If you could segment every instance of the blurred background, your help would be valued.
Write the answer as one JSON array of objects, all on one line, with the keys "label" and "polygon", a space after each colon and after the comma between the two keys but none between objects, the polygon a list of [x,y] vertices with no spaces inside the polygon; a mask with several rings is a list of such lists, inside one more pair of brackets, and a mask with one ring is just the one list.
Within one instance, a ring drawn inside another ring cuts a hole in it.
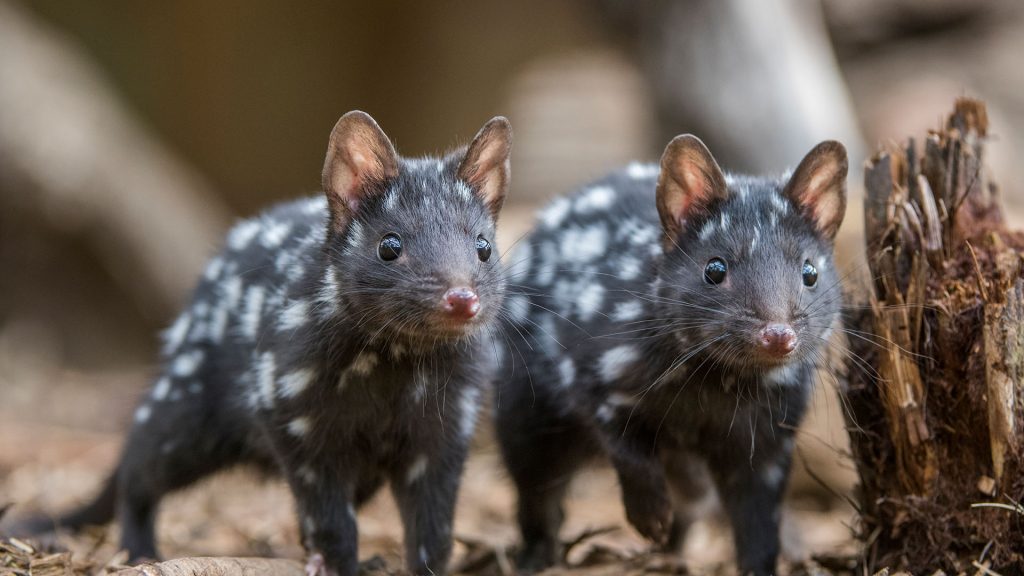
[{"label": "blurred background", "polygon": [[[435,153],[468,140],[493,114],[507,115],[516,131],[512,190],[500,231],[506,247],[524,232],[539,204],[632,159],[655,160],[670,136],[687,131],[701,136],[726,170],[778,173],[794,165],[820,139],[841,139],[851,153],[851,208],[839,248],[850,267],[860,249],[860,165],[879,142],[904,139],[938,126],[958,95],[986,99],[995,133],[989,161],[1014,216],[1022,213],[1024,198],[1013,195],[1024,176],[1024,75],[1024,4],[1011,0],[565,0],[294,3],[264,0],[151,4],[122,0],[97,3],[0,0],[0,501],[50,509],[89,495],[114,457],[134,402],[148,384],[157,348],[156,331],[166,325],[232,219],[253,214],[272,202],[316,193],[329,131],[341,113],[357,108],[371,113],[407,157]],[[794,484],[795,518],[818,515],[813,531],[796,521],[789,548],[793,556],[841,547],[850,540],[851,510],[842,503],[855,481],[841,457],[845,440],[836,396],[822,394],[802,443],[803,457],[828,489],[798,468]],[[243,498],[236,512],[216,513],[232,496],[213,488],[191,496],[163,543],[168,553],[280,553],[280,545],[297,554],[293,535]],[[464,499],[480,495],[487,505],[471,506],[469,525],[499,540],[512,541],[510,498],[484,431]],[[573,526],[622,522],[617,502],[591,507],[616,489],[612,478],[600,475],[573,495],[580,512]],[[365,530],[387,551],[395,539],[395,520],[384,502]],[[259,499],[280,522],[290,522],[287,498],[274,488],[278,497]],[[720,539],[710,530],[691,554],[720,559]],[[225,544],[212,537],[219,521]]]}]

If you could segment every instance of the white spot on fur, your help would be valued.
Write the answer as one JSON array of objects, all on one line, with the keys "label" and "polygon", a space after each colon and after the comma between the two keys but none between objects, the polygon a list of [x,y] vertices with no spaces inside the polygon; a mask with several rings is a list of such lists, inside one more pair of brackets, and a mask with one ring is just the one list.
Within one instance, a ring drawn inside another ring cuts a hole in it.
[{"label": "white spot on fur", "polygon": [[317,476],[314,470],[308,465],[301,465],[296,471],[297,477],[304,483],[308,485],[312,485],[316,483],[317,479]]},{"label": "white spot on fur", "polygon": [[171,388],[171,382],[169,378],[163,377],[158,380],[153,389],[152,394],[152,398],[157,401],[161,401],[167,398]]},{"label": "white spot on fur", "polygon": [[261,406],[268,409],[272,407],[273,403],[275,373],[276,369],[276,362],[273,352],[266,351],[261,354],[257,363],[256,370],[256,388],[254,398],[254,407]]},{"label": "white spot on fur", "polygon": [[357,517],[356,511],[353,505],[351,504],[347,504],[346,508],[346,512],[349,518],[354,521]]},{"label": "white spot on fur", "polygon": [[469,187],[462,181],[456,181],[454,188],[457,195],[463,200],[467,202],[472,201],[473,197],[473,194]]},{"label": "white spot on fur", "polygon": [[308,302],[304,300],[298,299],[293,301],[281,311],[278,321],[278,329],[282,331],[295,329],[301,326],[308,320],[310,307]]},{"label": "white spot on fur", "polygon": [[783,482],[785,474],[783,468],[778,463],[772,462],[765,466],[762,472],[762,478],[766,485],[773,487],[778,487]]},{"label": "white spot on fur", "polygon": [[796,378],[800,370],[800,366],[794,363],[782,365],[768,370],[764,372],[764,381],[769,384],[780,386],[789,386],[799,384]]},{"label": "white spot on fur", "polygon": [[604,382],[611,382],[619,378],[629,367],[633,363],[639,359],[639,352],[636,347],[629,345],[620,345],[604,352],[599,359],[598,364],[598,370],[601,377]]},{"label": "white spot on fur", "polygon": [[389,350],[391,357],[395,360],[399,360],[404,356],[407,351],[405,345],[398,343],[394,343]]},{"label": "white spot on fur", "polygon": [[175,376],[182,377],[190,376],[195,373],[201,364],[204,358],[204,351],[196,349],[177,355],[172,364],[172,372]]},{"label": "white spot on fur", "polygon": [[135,412],[134,417],[135,421],[140,424],[145,423],[150,418],[152,414],[152,410],[150,406],[146,404],[142,404],[144,405],[139,406]]},{"label": "white spot on fur", "polygon": [[317,296],[318,310],[322,318],[330,317],[336,314],[338,310],[338,302],[339,284],[337,279],[336,270],[333,265],[329,265],[325,270]]},{"label": "white spot on fur", "polygon": [[229,314],[229,308],[222,303],[213,312],[208,324],[208,336],[213,342],[218,343],[223,339],[227,327]]},{"label": "white spot on fur", "polygon": [[716,225],[714,221],[710,220],[702,227],[699,233],[699,238],[702,242],[706,242],[714,233],[716,229]]},{"label": "white spot on fur", "polygon": [[644,311],[642,302],[635,300],[620,302],[616,304],[611,315],[612,319],[621,322],[631,321],[640,318]]},{"label": "white spot on fur", "polygon": [[570,228],[563,233],[561,241],[561,256],[563,260],[584,263],[590,262],[604,256],[607,247],[608,237],[606,229],[602,226],[595,226],[581,228]]},{"label": "white spot on fur", "polygon": [[327,201],[325,197],[321,196],[309,198],[302,203],[302,212],[308,215],[324,214],[327,210]]},{"label": "white spot on fur", "polygon": [[540,264],[538,267],[534,278],[537,285],[542,286],[549,286],[554,279],[558,263],[558,251],[557,246],[552,243],[545,243],[540,248]]},{"label": "white spot on fur", "polygon": [[476,427],[479,409],[480,397],[480,389],[471,387],[464,390],[460,399],[460,433],[463,438],[467,439],[472,437]]},{"label": "white spot on fur", "polygon": [[720,216],[719,226],[720,226],[723,232],[728,231],[730,224],[730,218],[729,214],[723,212]]},{"label": "white spot on fur", "polygon": [[354,249],[358,249],[362,244],[364,240],[364,231],[362,223],[357,220],[353,220],[349,225],[347,233],[347,247]]},{"label": "white spot on fur", "polygon": [[582,214],[588,214],[596,211],[607,210],[614,202],[616,194],[614,189],[608,186],[596,186],[587,190],[577,197],[574,204],[575,211]]},{"label": "white spot on fur", "polygon": [[780,197],[777,193],[772,193],[768,195],[772,205],[776,211],[782,214],[788,214],[789,205],[787,201]]},{"label": "white spot on fur", "polygon": [[305,391],[315,378],[315,371],[310,368],[303,368],[290,372],[281,377],[279,381],[280,387],[277,393],[284,398],[293,398]]},{"label": "white spot on fur", "polygon": [[618,267],[618,277],[623,280],[633,280],[637,278],[641,271],[642,263],[640,259],[630,255],[626,255],[619,260]]},{"label": "white spot on fur", "polygon": [[191,324],[191,316],[187,313],[182,313],[176,320],[163,334],[165,342],[163,350],[164,354],[171,354],[178,349],[185,339]]},{"label": "white spot on fur", "polygon": [[548,229],[554,229],[559,227],[569,212],[571,207],[571,203],[569,199],[564,197],[560,197],[547,206],[540,214],[539,218]]},{"label": "white spot on fur", "polygon": [[219,287],[222,299],[220,303],[229,310],[234,309],[241,300],[243,292],[243,284],[241,278],[236,275],[222,282]]},{"label": "white spot on fur", "polygon": [[265,296],[265,290],[262,286],[254,285],[247,290],[245,301],[245,306],[240,321],[240,327],[242,335],[251,340],[255,339],[257,335],[261,318],[263,304]]},{"label": "white spot on fur", "polygon": [[368,376],[374,369],[378,362],[378,358],[376,354],[371,352],[364,352],[357,355],[350,366],[349,369],[354,373],[361,376]]},{"label": "white spot on fur", "polygon": [[384,202],[384,206],[387,211],[394,211],[397,207],[399,196],[397,190],[391,188],[385,196]]},{"label": "white spot on fur", "polygon": [[290,421],[287,425],[287,429],[288,433],[296,437],[304,437],[308,432],[311,426],[310,421],[308,417],[299,417]]},{"label": "white spot on fur", "polygon": [[268,221],[266,224],[260,236],[260,244],[264,247],[270,249],[275,248],[281,244],[288,236],[291,231],[293,224],[289,222]]},{"label": "white spot on fur", "polygon": [[585,287],[577,296],[577,309],[579,317],[582,321],[587,321],[591,319],[595,313],[599,312],[601,306],[605,295],[605,288],[597,282],[593,282]]},{"label": "white spot on fur", "polygon": [[505,302],[506,309],[511,319],[520,323],[525,321],[528,315],[529,307],[529,302],[526,296],[520,295],[515,295],[507,298]]},{"label": "white spot on fur", "polygon": [[248,220],[237,225],[229,232],[228,239],[228,244],[231,249],[236,251],[245,249],[261,230],[260,222],[253,220]]},{"label": "white spot on fur", "polygon": [[629,394],[621,392],[613,392],[607,397],[606,404],[607,404],[615,408],[630,407],[634,406],[638,400],[638,396],[634,394]]},{"label": "white spot on fur", "polygon": [[406,478],[406,482],[409,486],[414,483],[424,475],[427,469],[428,461],[426,454],[419,454],[410,466],[407,472]]},{"label": "white spot on fur", "polygon": [[206,280],[211,281],[216,280],[219,276],[224,266],[224,260],[220,257],[215,257],[209,261],[204,271],[203,275]]},{"label": "white spot on fur", "polygon": [[429,557],[425,547],[421,545],[418,551],[420,561],[424,567],[429,566]]},{"label": "white spot on fur", "polygon": [[532,251],[532,245],[527,241],[523,241],[514,248],[510,255],[509,261],[509,265],[507,269],[508,278],[513,279],[518,279],[525,278],[529,272],[531,267]]},{"label": "white spot on fur", "polygon": [[561,386],[568,389],[574,382],[576,375],[575,365],[572,359],[568,357],[566,357],[559,363],[558,368]]},{"label": "white spot on fur", "polygon": [[659,175],[660,169],[658,165],[654,164],[636,162],[632,162],[627,166],[626,171],[628,176],[634,179],[643,179],[655,177]]},{"label": "white spot on fur", "polygon": [[658,240],[661,233],[661,229],[636,218],[629,218],[622,221],[618,226],[616,233],[617,237],[621,239],[627,239],[632,245],[639,246],[647,245]]}]

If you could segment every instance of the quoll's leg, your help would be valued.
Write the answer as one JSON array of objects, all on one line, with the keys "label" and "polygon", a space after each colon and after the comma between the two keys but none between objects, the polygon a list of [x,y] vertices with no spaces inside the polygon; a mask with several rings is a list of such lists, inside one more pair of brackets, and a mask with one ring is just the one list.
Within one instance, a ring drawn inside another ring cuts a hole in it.
[{"label": "quoll's leg", "polygon": [[391,487],[402,516],[407,567],[410,573],[419,576],[446,574],[452,546],[452,528],[456,499],[469,439],[451,437],[440,446],[413,451],[411,459],[394,471],[391,478]]},{"label": "quoll's leg", "polygon": [[706,497],[711,486],[705,466],[699,456],[685,452],[676,452],[663,457],[673,508],[673,517],[672,526],[664,551],[678,553],[682,551],[688,531],[693,522],[697,520],[701,503]]},{"label": "quoll's leg", "polygon": [[517,568],[524,573],[536,572],[560,562],[562,555],[559,533],[564,517],[562,502],[575,472],[586,461],[599,451],[599,445],[580,419],[566,411],[567,402],[551,392],[553,383],[542,381],[544,370],[534,372],[534,386],[521,382],[508,386],[508,392],[500,397],[497,416],[497,430],[506,466],[516,486],[518,497],[518,519],[523,541],[523,548],[517,559]]},{"label": "quoll's leg", "polygon": [[308,554],[306,570],[309,576],[356,576],[358,572],[358,529],[355,509],[352,502],[352,483],[341,480],[328,470],[311,468],[307,465],[302,465],[289,472],[289,481],[297,503],[302,540]]},{"label": "quoll's leg", "polygon": [[154,529],[159,503],[166,494],[185,487],[217,471],[240,462],[246,452],[243,440],[229,427],[217,424],[221,421],[214,403],[200,395],[176,394],[184,384],[167,379],[168,384],[157,383],[151,396],[137,411],[117,470],[117,513],[121,528],[121,543],[132,561],[157,558]]},{"label": "quoll's leg", "polygon": [[767,576],[775,573],[779,549],[779,524],[782,500],[790,466],[791,433],[785,430],[776,430],[778,437],[772,441],[758,441],[753,459],[751,458],[749,442],[736,441],[725,443],[720,450],[707,456],[714,482],[733,529],[739,570],[742,575]]},{"label": "quoll's leg", "polygon": [[656,450],[656,435],[645,427],[644,423],[636,419],[627,424],[629,410],[620,410],[614,417],[604,420],[602,428],[603,436],[608,448],[608,452],[619,479],[627,520],[646,538],[664,547],[669,539],[672,524],[673,510],[668,494],[663,467]]}]

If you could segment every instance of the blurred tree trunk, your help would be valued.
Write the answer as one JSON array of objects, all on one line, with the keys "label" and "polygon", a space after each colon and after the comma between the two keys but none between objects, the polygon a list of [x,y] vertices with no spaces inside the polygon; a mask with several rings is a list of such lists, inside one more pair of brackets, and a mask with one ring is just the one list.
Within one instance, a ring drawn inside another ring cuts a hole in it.
[{"label": "blurred tree trunk", "polygon": [[204,181],[181,162],[134,119],[107,86],[101,75],[72,43],[30,16],[23,8],[5,0],[0,0],[0,202],[9,210],[29,210],[39,214],[54,230],[82,238],[142,310],[164,317],[180,304],[206,258],[218,244],[230,214]]},{"label": "blurred tree trunk", "polygon": [[937,568],[954,571],[974,570],[971,563],[981,558],[1000,574],[1024,573],[1024,386],[1024,259],[1024,233],[1006,230],[996,185],[988,180],[983,163],[988,124],[985,106],[979,101],[960,99],[946,126],[925,138],[923,150],[911,139],[905,147],[889,146],[874,156],[866,168],[865,230],[872,281],[869,305],[849,323],[853,356],[858,362],[850,374],[848,423],[860,479],[863,533],[869,540],[868,567],[901,566],[925,573]]}]

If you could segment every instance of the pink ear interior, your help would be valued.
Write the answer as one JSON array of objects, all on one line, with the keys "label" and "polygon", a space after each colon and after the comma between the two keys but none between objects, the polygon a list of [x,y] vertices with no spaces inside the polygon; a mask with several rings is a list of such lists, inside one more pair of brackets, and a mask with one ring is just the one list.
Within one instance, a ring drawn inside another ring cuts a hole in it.
[{"label": "pink ear interior", "polygon": [[365,196],[375,191],[376,185],[396,177],[398,172],[398,157],[390,141],[374,120],[364,112],[354,111],[346,114],[339,120],[332,131],[322,176],[322,185],[327,194],[332,211],[341,211],[347,217],[356,212]]},{"label": "pink ear interior", "polygon": [[706,147],[697,137],[690,135],[680,135],[671,141],[663,154],[657,192],[659,213],[665,230],[672,236],[677,235],[684,225],[700,211],[705,210],[714,202],[726,198],[728,194],[723,173]]},{"label": "pink ear interior", "polygon": [[496,117],[483,126],[467,149],[464,158],[457,171],[458,177],[469,184],[496,216],[502,204],[508,189],[511,175],[510,160],[512,137],[511,126],[505,117]]},{"label": "pink ear interior", "polygon": [[794,172],[786,186],[785,193],[802,211],[806,217],[812,220],[819,231],[828,239],[833,239],[845,215],[846,197],[846,180],[848,169],[847,155],[844,147],[836,141],[826,141],[819,144],[808,153]]}]

